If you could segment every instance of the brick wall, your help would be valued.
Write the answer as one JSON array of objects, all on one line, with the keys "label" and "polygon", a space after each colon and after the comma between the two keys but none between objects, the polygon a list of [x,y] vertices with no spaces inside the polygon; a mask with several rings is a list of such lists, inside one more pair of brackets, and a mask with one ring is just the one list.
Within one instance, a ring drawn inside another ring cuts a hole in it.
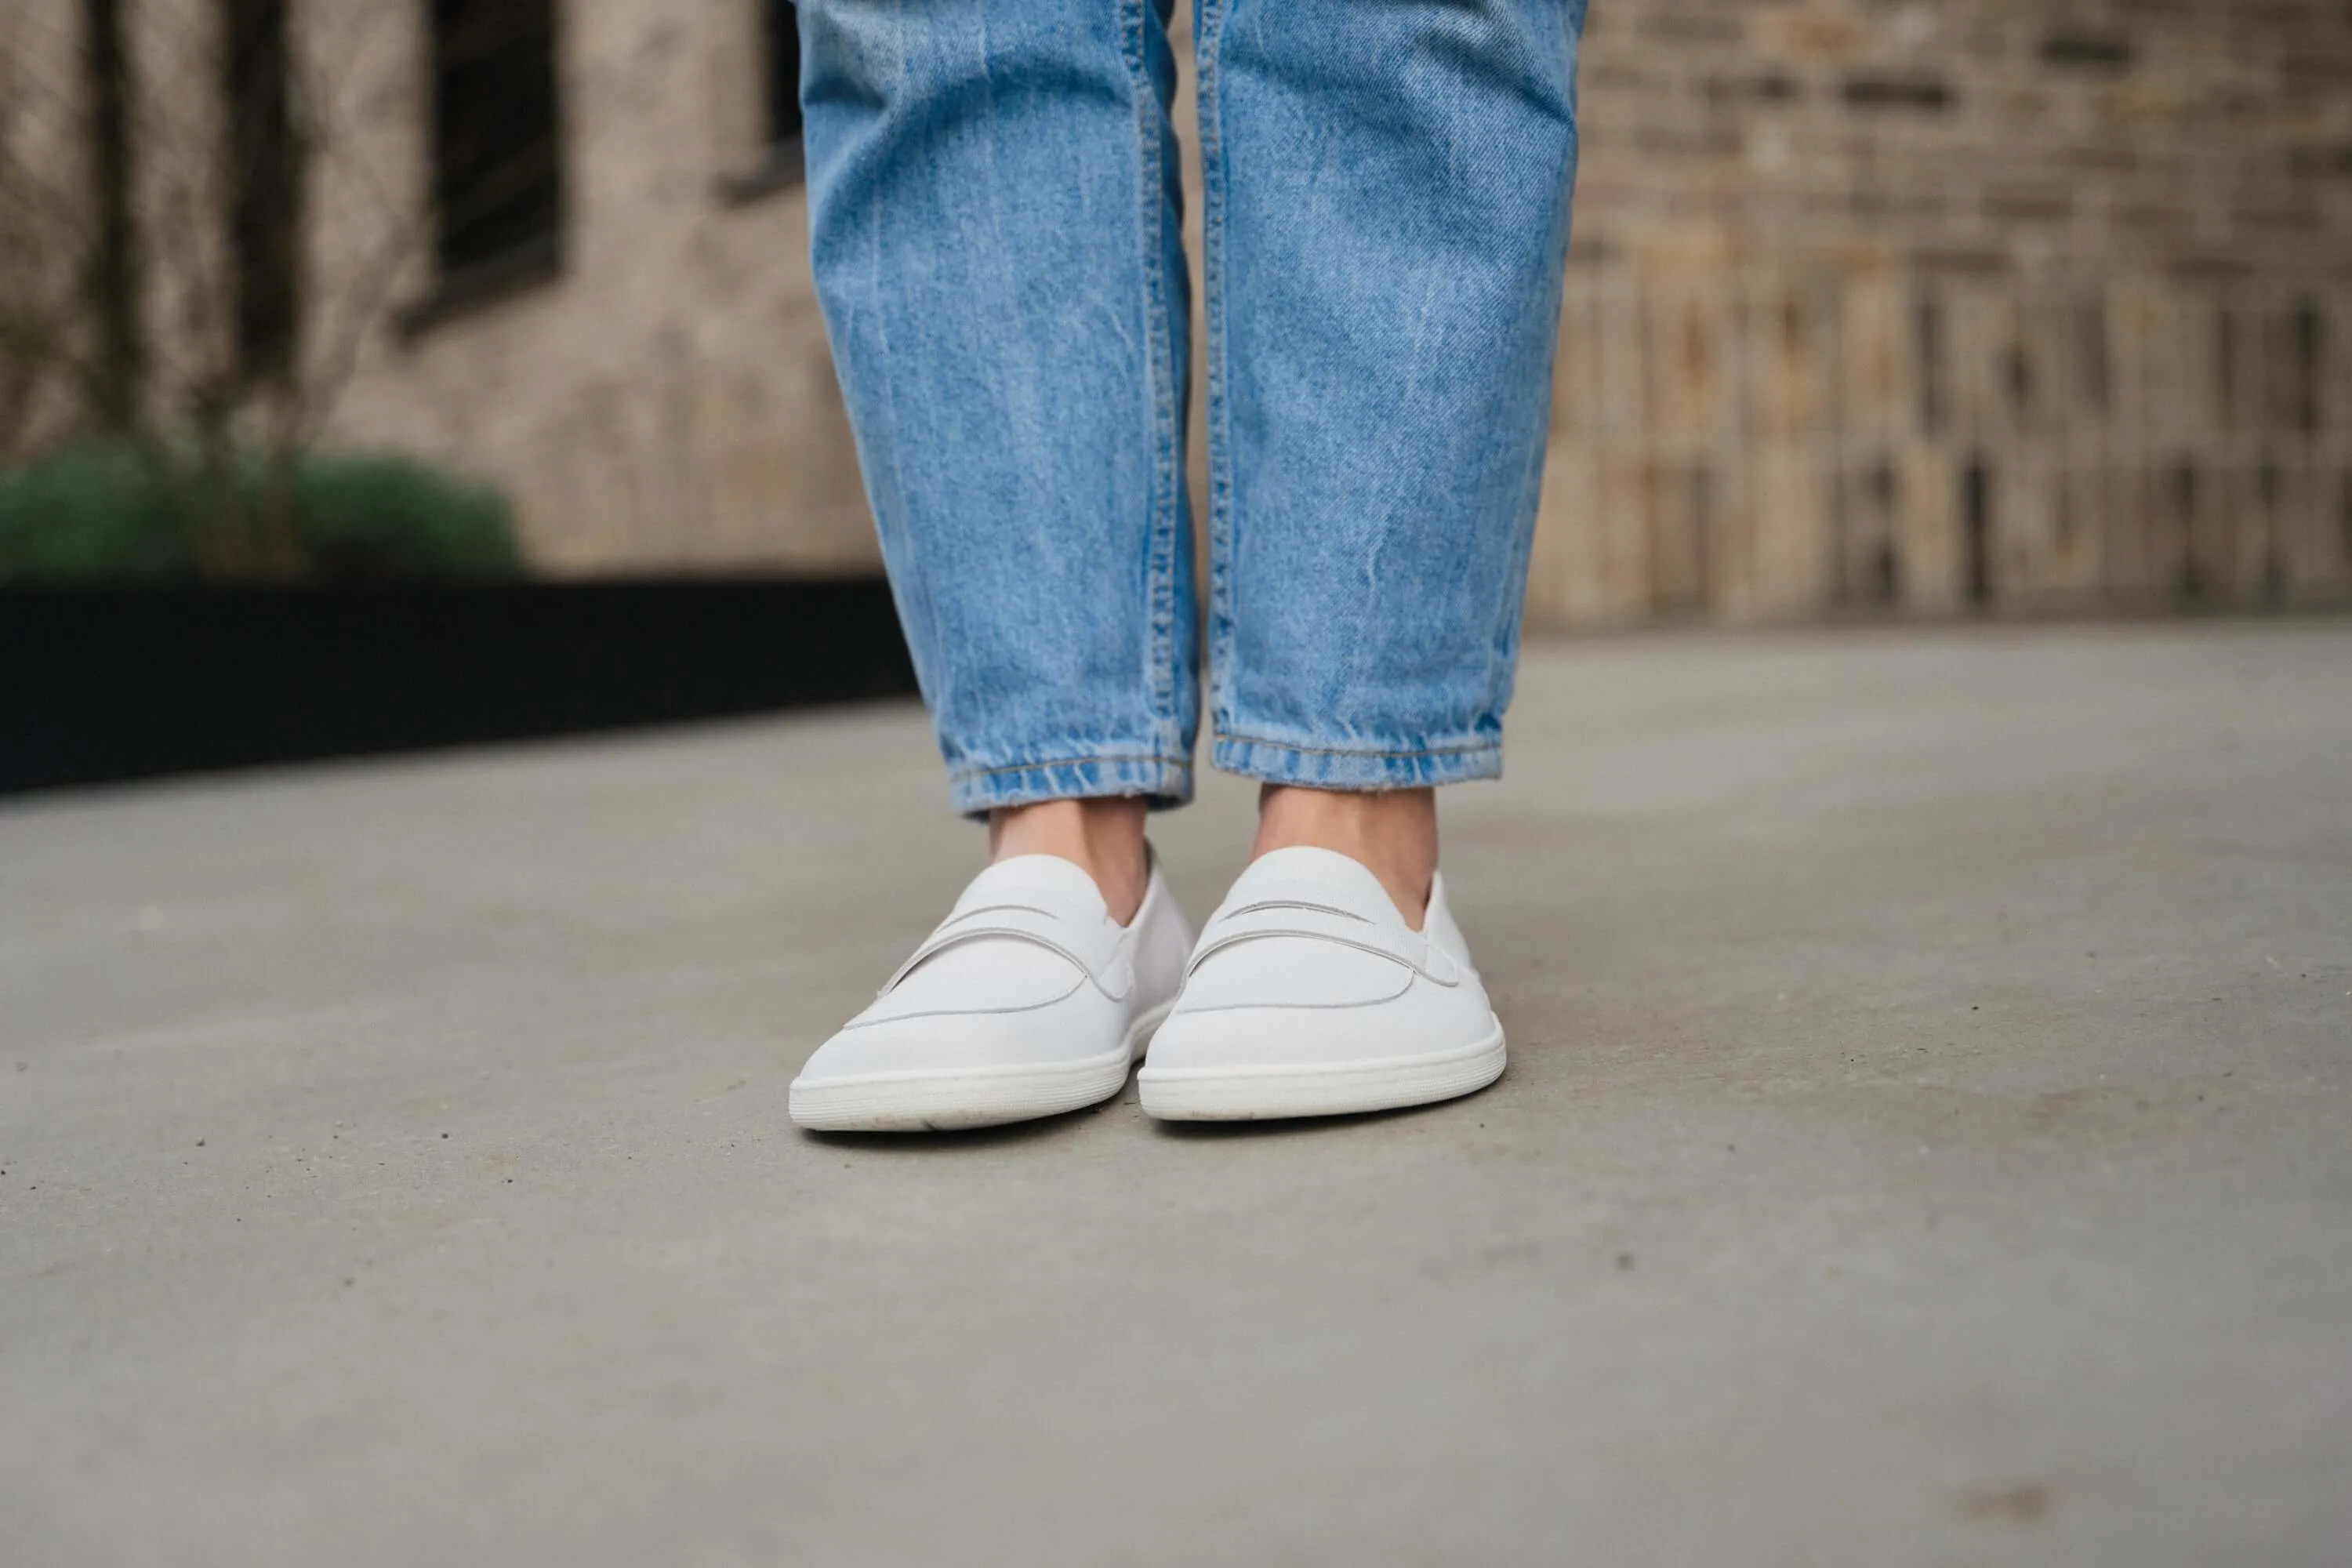
[{"label": "brick wall", "polygon": [[2334,0],[1885,3],[1882,0],[1597,0],[1581,76],[1584,167],[1555,393],[1554,441],[1529,607],[1539,626],[1678,618],[1785,619],[1860,607],[1938,615],[1976,605],[2022,609],[2341,601],[2352,587],[2352,8]]}]

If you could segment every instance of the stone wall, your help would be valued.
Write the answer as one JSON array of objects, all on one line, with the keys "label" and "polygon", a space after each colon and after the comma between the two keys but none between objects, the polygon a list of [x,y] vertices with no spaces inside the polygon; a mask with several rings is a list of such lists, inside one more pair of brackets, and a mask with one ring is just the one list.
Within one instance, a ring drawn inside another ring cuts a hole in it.
[{"label": "stone wall", "polygon": [[2352,585],[2352,7],[2315,0],[1903,3],[1815,0],[1599,0],[1581,77],[1584,169],[1556,389],[1555,437],[1529,609],[1538,624],[1630,622],[1659,617],[1787,618],[1857,606],[1937,614],[1973,605],[2062,609],[2207,601],[2252,604],[2341,600]]}]

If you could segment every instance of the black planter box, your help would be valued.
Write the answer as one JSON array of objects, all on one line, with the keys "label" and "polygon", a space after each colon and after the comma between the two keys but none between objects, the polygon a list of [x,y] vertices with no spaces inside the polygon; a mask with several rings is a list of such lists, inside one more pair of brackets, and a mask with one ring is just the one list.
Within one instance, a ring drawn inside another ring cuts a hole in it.
[{"label": "black planter box", "polygon": [[186,771],[448,745],[728,715],[913,693],[913,673],[886,586],[880,580],[383,585],[307,588],[0,591],[0,793]]}]

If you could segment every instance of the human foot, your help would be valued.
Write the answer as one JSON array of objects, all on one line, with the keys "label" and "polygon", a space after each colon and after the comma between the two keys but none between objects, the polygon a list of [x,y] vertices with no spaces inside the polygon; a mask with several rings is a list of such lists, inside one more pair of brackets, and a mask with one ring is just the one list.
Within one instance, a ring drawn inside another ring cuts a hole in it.
[{"label": "human foot", "polygon": [[1119,1093],[1154,1026],[1165,1016],[1180,981],[1192,933],[1148,853],[1132,921],[1116,921],[1094,879],[1075,862],[1055,855],[1022,854],[997,860],[971,883],[951,911],[866,1009],[814,1052],[790,1088],[789,1114],[801,1126],[822,1131],[921,1131],[977,1127],[1061,1113]]},{"label": "human foot", "polygon": [[1132,921],[1144,897],[1152,869],[1144,835],[1148,808],[1139,796],[1053,800],[995,809],[989,816],[990,853],[994,861],[1024,855],[1053,855],[1079,866],[1094,881],[1113,920],[1122,923]]},{"label": "human foot", "polygon": [[1143,1110],[1170,1120],[1248,1120],[1368,1111],[1444,1100],[1482,1089],[1505,1070],[1505,1038],[1446,903],[1443,879],[1432,870],[1422,927],[1415,931],[1374,872],[1350,857],[1320,847],[1294,846],[1262,854],[1244,872],[1202,931],[1173,1010],[1153,1037],[1139,1082]]},{"label": "human foot", "polygon": [[1435,791],[1424,788],[1376,792],[1343,792],[1271,784],[1260,790],[1260,821],[1252,858],[1289,847],[1318,847],[1345,856],[1372,872],[1410,928],[1420,929],[1438,862],[1438,835]]}]

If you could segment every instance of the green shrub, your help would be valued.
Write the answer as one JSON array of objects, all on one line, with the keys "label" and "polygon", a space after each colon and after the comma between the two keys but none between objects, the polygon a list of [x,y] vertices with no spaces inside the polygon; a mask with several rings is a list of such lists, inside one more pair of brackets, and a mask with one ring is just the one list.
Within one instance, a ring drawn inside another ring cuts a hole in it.
[{"label": "green shrub", "polygon": [[500,493],[410,458],[370,453],[304,453],[282,461],[247,452],[207,464],[190,452],[160,453],[116,442],[70,447],[0,475],[0,585],[46,585],[255,580],[289,581],[510,577],[522,572],[522,560],[511,508]]}]

